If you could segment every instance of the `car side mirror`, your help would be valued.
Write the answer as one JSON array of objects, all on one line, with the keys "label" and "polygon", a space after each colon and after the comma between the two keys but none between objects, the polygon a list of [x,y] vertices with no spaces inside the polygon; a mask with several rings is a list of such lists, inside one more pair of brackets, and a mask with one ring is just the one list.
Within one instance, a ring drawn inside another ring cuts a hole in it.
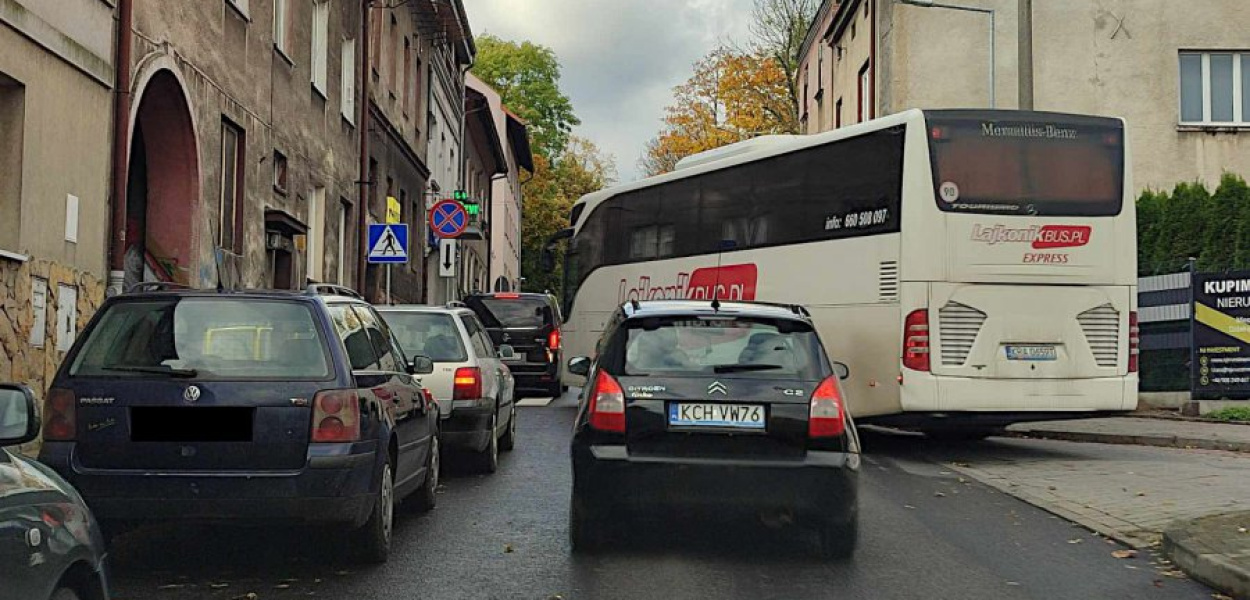
[{"label": "car side mirror", "polygon": [[409,374],[414,375],[422,375],[432,373],[434,369],[433,361],[429,357],[423,356],[416,356],[409,360],[408,369]]},{"label": "car side mirror", "polygon": [[850,374],[849,367],[844,363],[835,361],[832,366],[835,373],[840,380],[844,380],[848,378]]},{"label": "car side mirror", "polygon": [[591,359],[584,356],[572,357],[568,362],[568,366],[569,372],[582,377],[588,376],[591,364]]},{"label": "car side mirror", "polygon": [[498,346],[497,351],[500,358],[506,360],[511,360],[517,357],[516,350],[510,345],[505,344]]},{"label": "car side mirror", "polygon": [[26,443],[37,438],[40,430],[40,423],[33,393],[27,386],[4,383],[0,385],[0,447]]}]

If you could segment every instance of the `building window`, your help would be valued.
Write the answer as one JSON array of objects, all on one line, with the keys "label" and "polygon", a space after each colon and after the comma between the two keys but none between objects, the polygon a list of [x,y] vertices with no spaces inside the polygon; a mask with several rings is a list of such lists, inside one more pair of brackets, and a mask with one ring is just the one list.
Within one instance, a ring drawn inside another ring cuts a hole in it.
[{"label": "building window", "polygon": [[337,238],[337,275],[336,282],[341,285],[347,285],[346,277],[347,271],[346,267],[348,260],[349,239],[351,210],[349,201],[344,198],[340,198]]},{"label": "building window", "polygon": [[306,235],[307,273],[307,278],[314,281],[323,281],[324,254],[325,204],[326,189],[322,186],[315,186],[308,202],[308,225],[309,229]]},{"label": "building window", "polygon": [[403,39],[403,71],[402,110],[406,119],[409,113],[411,96],[411,48],[409,39],[406,35]]},{"label": "building window", "polygon": [[22,193],[24,114],[24,85],[0,73],[0,173],[5,174],[0,179],[0,251],[20,252],[21,197]]},{"label": "building window", "polygon": [[274,190],[282,195],[286,195],[288,188],[288,161],[284,154],[275,149],[273,156],[274,182],[273,181]]},{"label": "building window", "polygon": [[311,82],[314,89],[320,93],[323,98],[327,96],[328,70],[328,40],[329,0],[322,0],[314,4],[313,11],[311,57]]},{"label": "building window", "polygon": [[390,87],[389,94],[391,98],[395,98],[397,89],[399,86],[399,80],[398,69],[401,56],[400,51],[400,38],[397,19],[392,12],[391,19],[391,42],[392,46],[390,68]]},{"label": "building window", "polygon": [[223,119],[222,126],[221,170],[221,193],[218,218],[219,222],[218,246],[241,255],[241,208],[244,185],[244,170],[245,142],[243,130],[227,120]]},{"label": "building window", "polygon": [[1179,57],[1180,73],[1180,123],[1185,124],[1208,125],[1250,125],[1250,52],[1182,52]]},{"label": "building window", "polygon": [[872,100],[872,96],[870,70],[870,63],[866,60],[859,72],[858,81],[858,107],[857,122],[863,122],[872,118],[872,112],[870,104]]},{"label": "building window", "polygon": [[289,44],[290,30],[290,19],[289,0],[274,0],[274,18],[273,35],[275,47],[289,60],[291,56]]},{"label": "building window", "polygon": [[342,44],[341,73],[341,91],[340,104],[342,117],[350,124],[354,124],[355,113],[356,87],[355,67],[356,61],[356,39],[345,39]]}]

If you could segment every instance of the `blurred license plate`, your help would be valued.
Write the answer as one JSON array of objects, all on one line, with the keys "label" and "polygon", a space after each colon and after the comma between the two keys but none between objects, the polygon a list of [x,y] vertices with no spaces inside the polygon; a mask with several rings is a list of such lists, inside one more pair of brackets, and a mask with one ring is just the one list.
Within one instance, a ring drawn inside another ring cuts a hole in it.
[{"label": "blurred license plate", "polygon": [[1057,350],[1055,346],[1051,345],[1009,345],[1005,347],[1006,349],[1006,355],[1008,360],[1028,361],[1053,361],[1057,360]]},{"label": "blurred license plate", "polygon": [[725,404],[713,403],[680,403],[676,402],[669,405],[669,422],[671,426],[688,427],[733,428],[765,429],[765,411],[762,405]]}]

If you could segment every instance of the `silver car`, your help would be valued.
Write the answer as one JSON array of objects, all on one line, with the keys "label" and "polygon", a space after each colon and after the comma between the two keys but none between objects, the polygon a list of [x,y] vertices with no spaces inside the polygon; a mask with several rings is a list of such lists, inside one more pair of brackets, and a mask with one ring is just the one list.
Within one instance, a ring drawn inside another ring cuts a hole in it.
[{"label": "silver car", "polygon": [[510,451],[515,444],[517,413],[514,398],[515,383],[512,374],[500,359],[514,355],[514,350],[506,344],[496,348],[476,314],[462,305],[453,304],[448,306],[402,305],[377,307],[404,351],[409,357],[426,356],[434,362],[434,372],[422,377],[422,383],[438,402],[441,419],[441,437],[445,447],[463,448],[472,451],[478,469],[485,472],[497,471],[499,450]]}]

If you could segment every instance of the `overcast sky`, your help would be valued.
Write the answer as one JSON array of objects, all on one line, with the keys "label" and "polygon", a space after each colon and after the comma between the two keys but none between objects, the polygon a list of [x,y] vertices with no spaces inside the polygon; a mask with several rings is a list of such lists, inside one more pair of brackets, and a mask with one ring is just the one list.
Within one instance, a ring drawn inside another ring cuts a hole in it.
[{"label": "overcast sky", "polygon": [[475,35],[489,33],[508,40],[529,40],[552,48],[562,64],[561,87],[570,98],[582,124],[574,132],[591,140],[614,157],[621,182],[639,178],[636,164],[646,142],[657,134],[664,107],[671,101],[671,89],[690,77],[692,63],[723,41],[744,41],[753,0],[463,0]]}]

